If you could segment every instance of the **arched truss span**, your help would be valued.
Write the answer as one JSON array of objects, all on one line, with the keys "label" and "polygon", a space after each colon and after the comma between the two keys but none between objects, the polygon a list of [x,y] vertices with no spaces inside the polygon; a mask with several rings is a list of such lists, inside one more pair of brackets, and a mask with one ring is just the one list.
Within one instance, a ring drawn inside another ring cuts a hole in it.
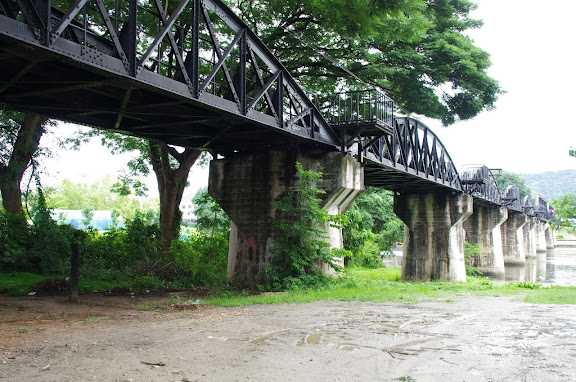
[{"label": "arched truss span", "polygon": [[[394,117],[390,127],[383,129],[381,134],[373,136],[363,136],[359,138],[357,146],[351,146],[351,150],[355,151],[366,161],[365,174],[366,184],[386,188],[397,191],[411,190],[417,192],[419,188],[430,189],[430,182],[462,192],[462,187],[458,173],[448,152],[436,134],[420,121],[409,117]],[[409,176],[399,176],[399,174],[408,174]]]},{"label": "arched truss span", "polygon": [[524,214],[534,217],[534,205],[532,200],[530,196],[525,196],[525,197],[522,202],[522,207]]},{"label": "arched truss span", "polygon": [[523,212],[519,189],[516,185],[509,185],[502,193],[501,198],[503,206],[511,210],[519,212]]},{"label": "arched truss span", "polygon": [[540,220],[544,222],[549,220],[553,218],[553,216],[551,213],[550,208],[547,202],[544,198],[539,195],[537,195],[534,201],[534,216],[538,218]]},{"label": "arched truss span", "polygon": [[464,192],[474,197],[476,202],[483,204],[493,204],[502,205],[501,196],[494,176],[491,170],[486,165],[468,165],[461,170],[460,177]]}]

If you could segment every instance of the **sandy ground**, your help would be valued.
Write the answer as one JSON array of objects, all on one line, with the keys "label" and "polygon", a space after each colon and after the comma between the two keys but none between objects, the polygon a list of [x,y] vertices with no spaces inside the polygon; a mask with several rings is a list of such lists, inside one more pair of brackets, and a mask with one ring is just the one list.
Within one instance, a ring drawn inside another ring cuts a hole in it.
[{"label": "sandy ground", "polygon": [[17,381],[438,381],[576,381],[576,306],[536,305],[516,301],[513,297],[489,297],[460,299],[453,302],[429,302],[412,305],[393,303],[319,302],[300,305],[253,306],[237,308],[196,307],[192,310],[149,309],[158,302],[156,298],[86,296],[73,306],[62,297],[0,297],[0,380]]}]

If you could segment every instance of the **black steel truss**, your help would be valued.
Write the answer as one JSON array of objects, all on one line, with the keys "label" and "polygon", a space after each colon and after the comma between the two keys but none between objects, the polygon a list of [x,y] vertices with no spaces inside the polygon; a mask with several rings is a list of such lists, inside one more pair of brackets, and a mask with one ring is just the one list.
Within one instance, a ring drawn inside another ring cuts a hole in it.
[{"label": "black steel truss", "polygon": [[[382,187],[397,191],[407,191],[427,190],[436,186],[440,186],[458,191],[463,191],[458,173],[450,156],[439,138],[424,124],[415,119],[407,117],[394,117],[391,132],[385,131],[375,136],[362,136],[358,138],[356,148],[350,147],[366,162],[365,171],[365,181],[367,185]],[[396,174],[390,171],[390,168],[395,170]]]},{"label": "black steel truss", "polygon": [[0,99],[13,106],[63,120],[160,140],[183,146],[206,147],[218,152],[292,142],[335,147],[341,146],[338,137],[303,90],[245,23],[219,0],[181,0],[174,9],[166,9],[163,0],[151,0],[147,9],[137,0],[28,0],[2,0],[0,10]]},{"label": "black steel truss", "polygon": [[324,118],[319,109],[278,60],[238,16],[219,0],[182,0],[172,9],[160,0],[144,2],[132,0],[0,0],[0,100],[17,108],[72,122],[164,141],[171,144],[209,149],[216,153],[262,148],[268,145],[308,144],[355,154],[365,165],[365,184],[400,191],[427,191],[438,187],[458,192],[468,192],[481,201],[501,204],[491,173],[474,174],[461,180],[447,151],[436,135],[427,126],[412,118],[395,116],[394,102],[384,94],[375,90],[342,93],[335,96]]},{"label": "black steel truss", "polygon": [[503,191],[501,195],[502,205],[510,210],[522,213],[523,211],[522,203],[521,201],[519,188],[514,185],[510,185]]},{"label": "black steel truss", "polygon": [[538,195],[535,199],[533,207],[534,209],[534,216],[543,222],[554,220],[555,217],[552,210],[545,199]]}]

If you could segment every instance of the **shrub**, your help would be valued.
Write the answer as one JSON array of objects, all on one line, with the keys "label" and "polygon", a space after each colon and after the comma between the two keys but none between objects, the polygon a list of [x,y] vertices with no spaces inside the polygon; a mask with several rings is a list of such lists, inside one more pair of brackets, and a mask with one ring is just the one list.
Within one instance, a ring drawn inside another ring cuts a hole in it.
[{"label": "shrub", "polygon": [[314,264],[316,260],[329,264],[334,268],[339,269],[334,260],[334,252],[329,243],[320,239],[326,236],[326,232],[321,228],[325,223],[340,224],[345,218],[341,216],[331,216],[320,207],[321,198],[316,197],[324,192],[311,185],[322,180],[322,173],[303,169],[301,164],[297,162],[296,167],[298,178],[296,189],[274,204],[278,217],[274,223],[275,233],[275,238],[272,242],[271,251],[274,255],[272,262],[264,271],[264,278],[271,290],[277,290],[286,289],[295,284],[295,279],[299,280],[298,285],[312,285],[320,282],[325,277]]}]

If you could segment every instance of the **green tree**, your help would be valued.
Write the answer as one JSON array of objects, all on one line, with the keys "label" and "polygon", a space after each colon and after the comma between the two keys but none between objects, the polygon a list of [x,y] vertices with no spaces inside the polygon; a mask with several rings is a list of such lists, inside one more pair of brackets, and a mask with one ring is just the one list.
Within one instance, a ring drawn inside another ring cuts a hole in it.
[{"label": "green tree", "polygon": [[25,173],[34,163],[40,152],[39,147],[40,139],[48,123],[47,119],[36,114],[17,112],[5,108],[0,111],[0,191],[2,198],[2,205],[7,212],[24,216],[22,201],[21,182]]},{"label": "green tree", "polygon": [[297,0],[293,1],[275,0],[265,1],[227,0],[239,11],[241,16],[295,77],[299,79],[310,90],[330,97],[337,88],[354,88],[372,86],[383,88],[405,110],[441,120],[446,125],[472,118],[484,110],[492,109],[501,91],[499,83],[487,75],[490,64],[489,54],[475,46],[465,32],[482,25],[481,21],[470,18],[470,12],[477,6],[469,0],[415,0],[393,1],[358,0]]},{"label": "green tree", "polygon": [[206,187],[205,187],[198,190],[191,202],[196,206],[194,213],[197,219],[196,221],[196,225],[199,229],[210,232],[212,236],[216,232],[221,234],[228,233],[230,229],[230,219],[223,210],[209,194]]},{"label": "green tree", "polygon": [[554,208],[556,216],[561,224],[570,226],[571,224],[568,219],[576,217],[576,194],[566,193],[549,200],[549,204]]},{"label": "green tree", "polygon": [[395,216],[393,209],[393,196],[390,191],[373,188],[367,188],[354,202],[345,214],[351,222],[345,225],[343,231],[344,247],[353,253],[354,262],[366,266],[378,266],[382,252],[390,251],[394,243],[403,239],[404,225],[402,221]]},{"label": "green tree", "polygon": [[[59,185],[52,189],[45,189],[49,207],[56,209],[86,210],[90,211],[101,210],[111,210],[116,211],[126,219],[133,219],[135,211],[140,207],[139,201],[128,195],[119,195],[111,191],[114,181],[111,177],[107,176],[100,181],[90,184],[76,183],[68,179],[63,180]],[[153,204],[147,203],[144,208],[154,208]]]},{"label": "green tree", "polygon": [[526,185],[524,180],[518,175],[511,172],[503,171],[499,174],[495,174],[496,183],[497,183],[499,191],[501,192],[505,191],[508,186],[513,185],[517,186],[519,188],[521,200],[528,196],[530,196],[532,192],[530,188]]},{"label": "green tree", "polygon": [[150,174],[150,167],[156,178],[160,200],[160,230],[163,240],[162,248],[165,252],[170,248],[172,240],[178,238],[181,220],[181,213],[179,207],[191,168],[204,151],[188,147],[184,148],[179,148],[155,140],[132,137],[109,131],[104,131],[93,129],[87,132],[79,132],[75,138],[67,142],[77,148],[81,142],[96,136],[100,137],[102,144],[110,149],[112,153],[136,152],[137,156],[128,163],[128,171],[120,177],[120,181],[115,184],[113,189],[123,195],[131,194],[142,195],[144,191],[143,185],[137,178]]}]

